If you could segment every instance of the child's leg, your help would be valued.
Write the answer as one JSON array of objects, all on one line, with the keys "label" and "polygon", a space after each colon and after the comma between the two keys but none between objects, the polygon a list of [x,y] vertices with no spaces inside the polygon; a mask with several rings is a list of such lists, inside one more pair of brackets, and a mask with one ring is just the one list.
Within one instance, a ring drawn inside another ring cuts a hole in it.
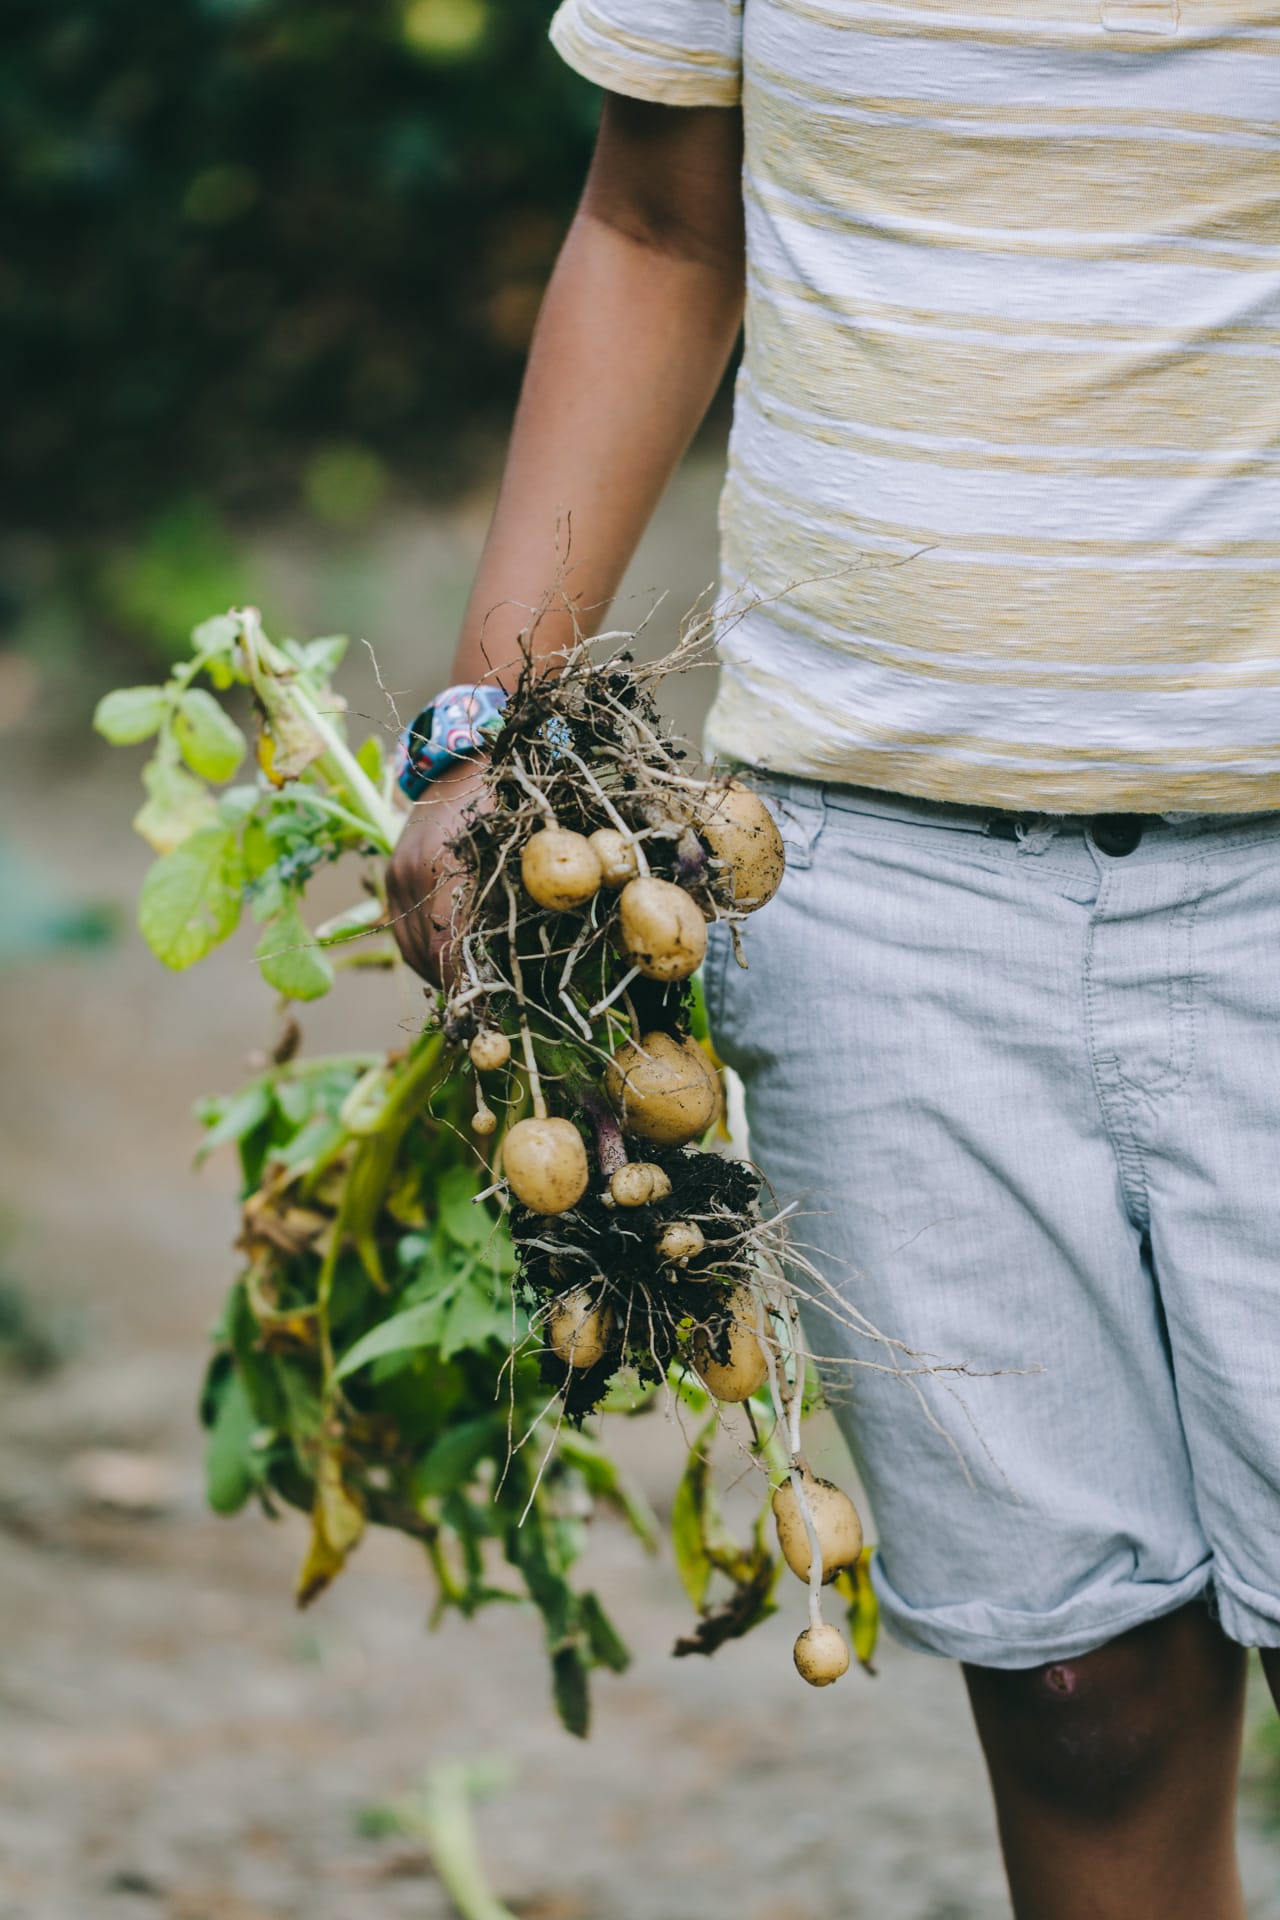
[{"label": "child's leg", "polygon": [[1237,1920],[1244,1912],[1235,1856],[1234,1817],[1246,1656],[1222,1635],[1204,1607],[1195,1604],[1077,1659],[1019,1672],[966,1668],[969,1691],[990,1774],[1017,1920]]}]

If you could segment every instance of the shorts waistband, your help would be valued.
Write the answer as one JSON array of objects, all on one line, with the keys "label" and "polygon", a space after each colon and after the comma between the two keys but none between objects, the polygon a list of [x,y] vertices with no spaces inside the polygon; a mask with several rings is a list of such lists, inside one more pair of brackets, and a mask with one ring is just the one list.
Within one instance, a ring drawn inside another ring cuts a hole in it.
[{"label": "shorts waistband", "polygon": [[1068,814],[1009,809],[934,799],[883,789],[817,781],[750,767],[743,770],[765,790],[795,803],[854,813],[873,814],[887,819],[956,828],[1011,842],[1046,842],[1059,838],[1091,839],[1102,852],[1127,854],[1150,836],[1172,839],[1194,837],[1221,831],[1280,827],[1280,811],[1270,809],[1247,812],[1107,812]]}]

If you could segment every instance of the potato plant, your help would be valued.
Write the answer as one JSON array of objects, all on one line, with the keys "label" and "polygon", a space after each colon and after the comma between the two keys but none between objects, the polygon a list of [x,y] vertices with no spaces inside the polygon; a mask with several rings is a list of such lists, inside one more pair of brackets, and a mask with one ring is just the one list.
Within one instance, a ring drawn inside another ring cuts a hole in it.
[{"label": "potato plant", "polygon": [[[329,991],[339,973],[398,964],[382,875],[405,816],[377,733],[353,748],[332,683],[342,641],[272,642],[252,608],[206,621],[166,684],[108,694],[95,723],[114,744],[153,742],[136,826],[158,853],[142,887],[139,926],[158,958],[176,970],[195,964],[248,920],[256,925],[258,968],[282,1001],[283,1027],[271,1055],[238,1091],[203,1104],[204,1153],[234,1146],[242,1171],[240,1265],[219,1322],[203,1394],[209,1500],[218,1511],[292,1505],[310,1514],[311,1534],[296,1592],[305,1605],[336,1577],[368,1525],[390,1526],[421,1541],[437,1590],[437,1614],[528,1598],[543,1614],[559,1713],[573,1732],[586,1732],[590,1670],[625,1668],[629,1655],[596,1597],[572,1579],[592,1505],[610,1504],[651,1547],[656,1523],[601,1443],[596,1415],[665,1407],[699,1422],[671,1519],[677,1566],[700,1620],[676,1652],[709,1652],[772,1613],[782,1564],[767,1527],[772,1492],[785,1559],[808,1587],[810,1622],[796,1665],[816,1685],[835,1677],[844,1638],[820,1616],[824,1581],[849,1609],[856,1653],[868,1663],[876,1625],[856,1513],[803,1463],[800,1420],[815,1395],[798,1328],[799,1299],[830,1315],[849,1312],[765,1214],[756,1170],[720,1150],[721,1079],[706,1041],[696,977],[712,920],[736,926],[771,896],[782,875],[782,843],[763,803],[737,780],[703,777],[660,724],[653,693],[662,674],[699,656],[696,635],[659,667],[637,666],[625,645],[579,644],[548,673],[527,662],[491,748],[484,793],[454,846],[470,885],[455,899],[449,979],[416,1040],[380,1055],[305,1056],[293,1007]],[[710,1454],[717,1443],[760,1467],[762,1505],[750,1539],[735,1542],[716,1507]],[[314,874],[341,861],[358,895],[349,912],[312,927],[305,901]],[[256,725],[254,754],[236,718],[247,694]]]}]

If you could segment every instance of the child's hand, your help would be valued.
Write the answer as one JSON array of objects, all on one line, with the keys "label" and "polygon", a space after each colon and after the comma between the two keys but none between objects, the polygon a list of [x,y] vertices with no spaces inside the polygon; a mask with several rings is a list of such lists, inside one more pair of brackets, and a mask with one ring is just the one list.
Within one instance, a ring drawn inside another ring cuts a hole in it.
[{"label": "child's hand", "polygon": [[472,807],[483,786],[482,769],[470,759],[444,773],[415,804],[388,868],[387,885],[393,932],[406,962],[432,984],[441,984],[457,897],[465,884],[465,877],[448,844],[461,832],[464,814]]}]

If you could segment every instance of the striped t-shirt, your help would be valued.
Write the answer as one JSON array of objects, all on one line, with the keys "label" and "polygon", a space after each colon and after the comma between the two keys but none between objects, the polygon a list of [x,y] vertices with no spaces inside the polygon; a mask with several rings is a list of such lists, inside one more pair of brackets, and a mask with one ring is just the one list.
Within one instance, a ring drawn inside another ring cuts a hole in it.
[{"label": "striped t-shirt", "polygon": [[551,31],[566,59],[609,90],[677,105],[743,106],[749,309],[722,514],[723,673],[709,728],[713,750],[785,772],[948,799],[1048,811],[1280,808],[1280,0],[565,0]]}]

